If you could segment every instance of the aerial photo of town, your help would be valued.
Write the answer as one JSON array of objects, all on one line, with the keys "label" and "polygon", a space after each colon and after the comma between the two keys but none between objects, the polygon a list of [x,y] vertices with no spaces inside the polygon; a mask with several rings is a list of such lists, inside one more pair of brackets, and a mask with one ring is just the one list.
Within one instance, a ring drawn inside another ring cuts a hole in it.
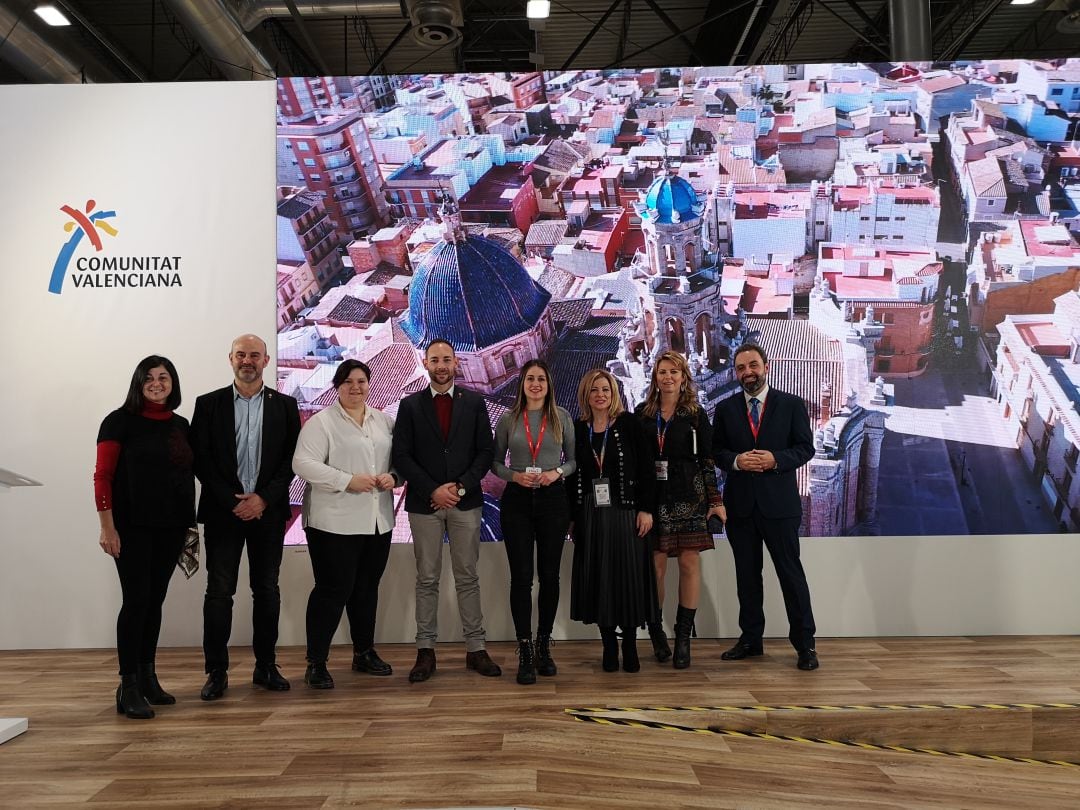
[{"label": "aerial photo of town", "polygon": [[[804,398],[815,433],[815,457],[800,471],[805,537],[1080,532],[1080,238],[1080,59],[929,64],[841,64],[516,73],[288,78],[277,80],[277,388],[298,398],[303,419],[334,402],[333,371],[344,358],[361,358],[372,370],[369,404],[394,416],[400,398],[428,385],[419,348],[435,337],[450,337],[461,361],[460,383],[485,395],[492,423],[512,405],[519,367],[537,355],[551,364],[559,404],[577,416],[576,387],[584,371],[601,366],[617,376],[630,409],[644,397],[655,356],[670,349],[686,354],[705,408],[740,391],[729,363],[741,343],[759,342],[771,355],[770,383]],[[498,540],[500,480],[486,479],[483,539]],[[396,541],[409,539],[398,491]],[[298,478],[291,489],[295,513],[304,489]],[[296,520],[286,542],[305,542]]]}]

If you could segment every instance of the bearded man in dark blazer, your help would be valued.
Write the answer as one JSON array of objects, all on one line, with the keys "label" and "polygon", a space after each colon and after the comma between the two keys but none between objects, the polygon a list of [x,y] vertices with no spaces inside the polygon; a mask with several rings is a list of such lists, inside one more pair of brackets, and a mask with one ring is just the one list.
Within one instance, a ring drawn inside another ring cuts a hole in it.
[{"label": "bearded man in dark blazer", "polygon": [[740,610],[740,638],[733,647],[722,654],[722,660],[738,660],[762,655],[765,620],[763,608],[763,546],[769,550],[782,591],[789,624],[789,640],[798,652],[797,667],[805,671],[819,668],[815,645],[815,627],[809,589],[800,558],[799,528],[802,516],[802,505],[795,471],[814,456],[813,435],[805,402],[799,397],[771,387],[768,382],[769,364],[765,349],[755,344],[742,344],[733,356],[734,370],[743,391],[719,403],[714,414],[713,455],[725,476],[724,501],[727,511],[727,533],[734,557]]},{"label": "bearded man in dark blazer", "polygon": [[501,676],[501,670],[486,651],[477,568],[483,500],[481,482],[494,460],[494,441],[484,397],[455,384],[458,361],[453,347],[448,340],[436,339],[427,344],[423,361],[431,385],[401,400],[393,433],[392,458],[394,467],[407,483],[405,508],[408,513],[417,568],[416,588],[417,660],[408,677],[411,683],[426,681],[436,671],[435,645],[438,634],[437,618],[444,535],[448,537],[460,618],[466,643],[466,667],[486,676]]},{"label": "bearded man in dark blazer", "polygon": [[190,426],[196,473],[202,486],[197,519],[204,524],[207,589],[204,601],[204,650],[207,679],[200,696],[206,701],[222,697],[228,685],[228,643],[231,633],[233,598],[236,590],[241,556],[246,544],[253,601],[254,684],[273,691],[285,691],[291,687],[276,665],[280,595],[278,582],[286,525],[290,516],[289,487],[292,477],[292,458],[300,428],[297,400],[264,385],[262,375],[269,362],[266,343],[256,335],[246,334],[233,341],[228,358],[234,374],[233,384],[198,397]]}]

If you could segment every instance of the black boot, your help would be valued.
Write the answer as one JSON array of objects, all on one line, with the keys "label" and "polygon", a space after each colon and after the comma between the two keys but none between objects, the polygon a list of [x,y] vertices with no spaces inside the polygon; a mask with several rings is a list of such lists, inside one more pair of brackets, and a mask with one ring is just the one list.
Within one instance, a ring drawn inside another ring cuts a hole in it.
[{"label": "black boot", "polygon": [[159,683],[155,670],[155,663],[151,663],[139,665],[138,672],[138,682],[140,690],[150,705],[172,705],[176,703],[175,697],[164,690]]},{"label": "black boot", "polygon": [[617,671],[619,667],[618,652],[618,641],[615,629],[614,627],[601,627],[600,631],[603,647],[602,667],[605,672],[612,672]]},{"label": "black boot", "polygon": [[622,667],[625,672],[633,673],[640,671],[640,662],[637,650],[636,640],[636,628],[624,628],[622,638],[622,656],[623,658]]},{"label": "black boot", "polygon": [[137,719],[148,719],[153,718],[155,714],[140,689],[137,675],[133,674],[122,675],[121,684],[117,689],[116,696],[116,703],[117,713],[125,714],[128,718]]},{"label": "black boot", "polygon": [[672,658],[672,652],[668,643],[662,620],[659,616],[657,621],[648,623],[648,629],[653,649],[654,656],[658,662],[664,663]]},{"label": "black boot", "polygon": [[538,633],[535,640],[534,648],[537,674],[547,677],[553,676],[557,674],[557,667],[550,654],[550,648],[552,643],[550,634],[540,634]]},{"label": "black boot", "polygon": [[678,608],[675,626],[675,642],[673,666],[678,669],[688,668],[691,661],[690,647],[696,609],[686,608],[681,605]]},{"label": "black boot", "polygon": [[518,684],[527,685],[535,684],[537,675],[535,666],[533,646],[530,638],[518,639],[518,656],[519,660],[516,680]]}]

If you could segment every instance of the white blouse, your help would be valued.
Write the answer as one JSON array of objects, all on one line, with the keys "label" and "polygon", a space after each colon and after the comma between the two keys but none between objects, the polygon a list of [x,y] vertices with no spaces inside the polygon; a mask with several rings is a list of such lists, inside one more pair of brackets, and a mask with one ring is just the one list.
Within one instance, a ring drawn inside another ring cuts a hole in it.
[{"label": "white blouse", "polygon": [[302,512],[303,525],[338,534],[372,534],[390,531],[394,524],[393,491],[348,492],[347,488],[354,474],[391,474],[399,480],[390,465],[393,420],[381,411],[369,407],[361,426],[336,402],[309,419],[300,431],[293,459],[293,471],[306,481]]}]

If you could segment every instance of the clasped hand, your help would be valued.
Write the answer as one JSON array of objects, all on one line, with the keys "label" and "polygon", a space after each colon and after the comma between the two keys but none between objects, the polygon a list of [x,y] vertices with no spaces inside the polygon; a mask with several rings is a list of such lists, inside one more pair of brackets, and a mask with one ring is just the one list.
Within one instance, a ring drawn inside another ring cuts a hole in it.
[{"label": "clasped hand", "polygon": [[388,473],[376,474],[378,475],[366,474],[354,474],[351,479],[347,488],[348,491],[356,493],[367,493],[373,490],[378,491],[385,491],[394,489],[394,477]]},{"label": "clasped hand", "polygon": [[545,487],[552,484],[560,479],[560,474],[553,469],[538,473],[514,472],[512,478],[513,482],[521,486],[530,488]]},{"label": "clasped hand", "polygon": [[756,449],[742,453],[737,456],[739,470],[750,472],[764,472],[772,469],[776,467],[776,461],[771,451]]}]

